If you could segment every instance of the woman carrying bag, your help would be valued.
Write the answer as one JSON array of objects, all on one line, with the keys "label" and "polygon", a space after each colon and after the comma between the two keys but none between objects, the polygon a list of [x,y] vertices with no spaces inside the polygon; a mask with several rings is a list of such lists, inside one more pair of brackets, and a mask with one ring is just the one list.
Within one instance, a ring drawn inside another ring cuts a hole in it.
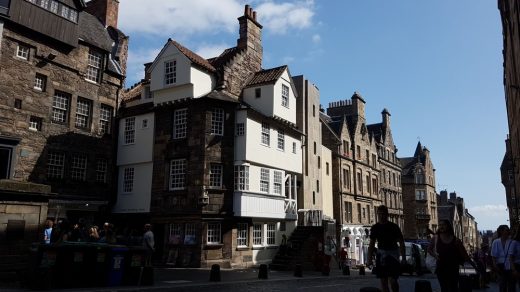
[{"label": "woman carrying bag", "polygon": [[464,247],[460,239],[455,237],[452,225],[448,220],[440,220],[438,227],[437,234],[432,239],[432,244],[429,245],[428,250],[428,254],[429,254],[437,259],[436,274],[441,288],[441,292],[459,292],[459,287],[460,275],[459,270],[461,265],[468,261],[475,267]]}]

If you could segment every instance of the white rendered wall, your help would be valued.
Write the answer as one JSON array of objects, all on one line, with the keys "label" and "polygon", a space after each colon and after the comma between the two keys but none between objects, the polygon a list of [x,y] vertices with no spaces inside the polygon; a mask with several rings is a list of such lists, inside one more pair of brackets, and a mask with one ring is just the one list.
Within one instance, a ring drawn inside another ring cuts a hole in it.
[{"label": "white rendered wall", "polygon": [[[125,122],[126,118],[121,119],[119,122],[118,145],[117,154],[117,165],[136,164],[136,163],[151,162],[153,159],[154,129],[154,113],[147,113],[147,114],[135,116],[135,140],[133,144],[124,145],[124,136]],[[147,128],[143,128],[142,126],[145,119],[147,120]]]},{"label": "white rendered wall", "polygon": [[[291,85],[290,77],[287,70],[283,74],[279,80],[275,83],[273,100],[274,104],[273,109],[273,114],[290,122],[295,124],[297,123],[296,116],[296,99],[295,94]],[[282,106],[282,85],[288,86],[289,90],[289,107]]]},{"label": "white rendered wall", "polygon": [[[331,150],[322,145],[321,149],[322,169],[321,167],[322,172],[321,179],[322,177],[321,186],[321,190],[323,201],[323,215],[334,219],[333,208],[333,200],[332,177],[332,154]],[[329,166],[329,171],[327,176],[326,168],[327,162]]]},{"label": "white rendered wall", "polygon": [[[117,201],[113,209],[113,213],[145,213],[150,212],[151,192],[153,165],[152,161],[147,163],[118,166],[118,186]],[[127,167],[134,167],[134,180],[132,193],[123,193],[122,190],[124,169]]]},{"label": "white rendered wall", "polygon": [[[168,87],[172,87],[188,83],[190,83],[190,75],[191,61],[174,46],[171,44],[166,47],[156,59],[150,69],[151,71],[150,89],[153,91],[159,90]],[[175,60],[176,60],[176,84],[165,85],[165,62]]]},{"label": "white rendered wall", "polygon": [[281,232],[280,227],[280,223],[276,223],[275,241],[275,245],[270,246],[266,244],[266,238],[265,233],[267,229],[267,222],[257,220],[253,220],[253,224],[262,224],[263,230],[263,245],[253,245],[253,265],[266,264],[271,263],[278,250],[278,246],[279,246],[282,240],[282,235],[285,234],[289,238],[290,234],[295,230],[296,226],[296,221],[286,221],[286,230]]},{"label": "white rendered wall", "polygon": [[215,79],[213,75],[194,67],[191,67],[190,71],[191,75],[191,82],[193,85],[193,97],[196,98],[203,96],[211,92],[215,86]]},{"label": "white rendered wall", "polygon": [[[286,216],[284,208],[285,197],[281,196],[267,196],[264,194],[260,194],[247,191],[235,191],[234,196],[233,209],[234,207],[234,215],[240,217],[266,218],[273,219],[284,219]],[[250,183],[252,178],[250,177]]]},{"label": "white rendered wall", "polygon": [[[274,84],[266,84],[268,85],[263,85],[247,88],[243,90],[244,101],[253,108],[263,114],[269,117],[273,117],[273,108]],[[261,96],[257,99],[255,95],[255,90],[260,87],[261,92]]]}]

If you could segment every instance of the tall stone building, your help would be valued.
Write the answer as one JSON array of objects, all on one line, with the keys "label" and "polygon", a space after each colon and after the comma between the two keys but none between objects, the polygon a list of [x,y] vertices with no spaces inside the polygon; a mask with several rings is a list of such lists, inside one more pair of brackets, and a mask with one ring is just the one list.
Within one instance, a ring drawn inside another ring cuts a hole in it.
[{"label": "tall stone building", "polygon": [[512,169],[511,175],[513,179],[512,184],[512,189],[506,189],[506,194],[509,210],[510,208],[510,221],[512,225],[517,225],[519,221],[519,207],[518,203],[520,191],[520,173],[519,169],[520,149],[520,105],[519,101],[520,97],[520,77],[518,72],[520,72],[520,62],[517,56],[520,56],[520,20],[519,3],[515,0],[498,0],[498,8],[500,12],[502,22],[503,40],[503,63],[504,69],[503,80],[508,121],[509,131],[508,139],[510,152],[506,156],[510,161]]},{"label": "tall stone building", "polygon": [[[0,117],[0,184],[0,195],[3,207],[0,211],[0,246],[4,246],[4,240],[13,243],[20,239],[33,242],[38,239],[42,221],[49,217],[54,219],[65,218],[72,220],[84,219],[86,223],[96,220],[96,216],[106,211],[112,193],[113,135],[113,118],[124,79],[128,39],[117,27],[118,0],[75,1],[12,0],[0,2]],[[96,16],[88,12],[97,11]],[[17,243],[18,248],[26,247]]]},{"label": "tall stone building", "polygon": [[[400,167],[395,156],[396,149],[391,134],[389,114],[387,110],[383,111],[382,123],[368,125],[365,116],[365,101],[356,91],[350,100],[339,101],[330,103],[324,118],[330,131],[323,131],[323,142],[328,148],[333,150],[332,163],[333,182],[332,186],[334,217],[338,225],[340,241],[342,248],[346,246],[349,253],[349,257],[359,264],[364,264],[366,253],[370,228],[376,221],[376,210],[379,205],[387,203],[391,211],[390,219],[396,223],[402,223],[402,204],[398,180],[400,172]],[[383,169],[388,177],[384,182],[380,182]]]},{"label": "tall stone building", "polygon": [[283,235],[288,235],[296,228],[298,186],[302,165],[302,133],[297,127],[297,91],[287,65],[266,69],[261,68],[262,57],[261,26],[253,9],[246,5],[243,16],[239,17],[240,35],[236,46],[226,50],[216,58],[205,59],[170,38],[153,62],[145,65],[145,79],[128,92],[120,112],[118,146],[118,199],[113,211],[124,214],[124,218],[149,218],[154,226],[158,260],[178,266],[206,267],[216,263],[226,266],[245,266],[270,262],[282,240]]},{"label": "tall stone building", "polygon": [[515,195],[515,185],[514,164],[512,158],[511,160],[512,155],[511,142],[509,138],[505,140],[506,144],[506,152],[502,161],[500,169],[501,173],[501,181],[505,189],[506,195],[506,203],[509,215],[509,220],[513,226],[516,224],[516,218],[519,218],[519,203],[520,203]]},{"label": "tall stone building", "polygon": [[402,169],[402,185],[403,201],[404,223],[404,236],[408,239],[427,239],[428,235],[428,230],[436,231],[438,223],[437,210],[437,198],[435,188],[435,170],[432,163],[429,150],[418,142],[415,152],[413,157],[400,158]]}]

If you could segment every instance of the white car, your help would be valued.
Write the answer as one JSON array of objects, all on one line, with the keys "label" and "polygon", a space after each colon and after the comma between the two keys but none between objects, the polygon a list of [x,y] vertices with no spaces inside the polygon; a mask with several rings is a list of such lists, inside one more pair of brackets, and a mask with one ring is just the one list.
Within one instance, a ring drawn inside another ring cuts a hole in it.
[{"label": "white car", "polygon": [[418,244],[410,242],[405,242],[406,260],[406,264],[401,264],[401,273],[408,273],[411,275],[415,273],[418,275],[422,275],[426,268],[425,261],[425,256],[422,247]]}]

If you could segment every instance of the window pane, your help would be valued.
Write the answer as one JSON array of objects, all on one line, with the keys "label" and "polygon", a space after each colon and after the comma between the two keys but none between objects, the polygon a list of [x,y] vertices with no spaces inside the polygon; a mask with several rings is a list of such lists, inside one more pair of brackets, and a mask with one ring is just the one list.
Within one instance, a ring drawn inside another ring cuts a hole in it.
[{"label": "window pane", "polygon": [[211,164],[210,169],[210,187],[220,187],[222,186],[222,182],[223,166],[220,164]]},{"label": "window pane", "polygon": [[170,166],[170,190],[181,189],[185,188],[186,160],[184,159],[179,159],[175,160],[172,160]]},{"label": "window pane", "polygon": [[187,125],[187,109],[180,109],[175,111],[174,110],[173,125],[173,138],[176,139],[184,138],[186,137]]},{"label": "window pane", "polygon": [[217,109],[213,109],[211,119],[211,134],[218,135],[223,135],[224,125],[224,111],[223,109],[215,108]]},{"label": "window pane", "polygon": [[125,143],[126,144],[133,144],[135,141],[135,117],[132,117],[125,119],[124,139]]}]

